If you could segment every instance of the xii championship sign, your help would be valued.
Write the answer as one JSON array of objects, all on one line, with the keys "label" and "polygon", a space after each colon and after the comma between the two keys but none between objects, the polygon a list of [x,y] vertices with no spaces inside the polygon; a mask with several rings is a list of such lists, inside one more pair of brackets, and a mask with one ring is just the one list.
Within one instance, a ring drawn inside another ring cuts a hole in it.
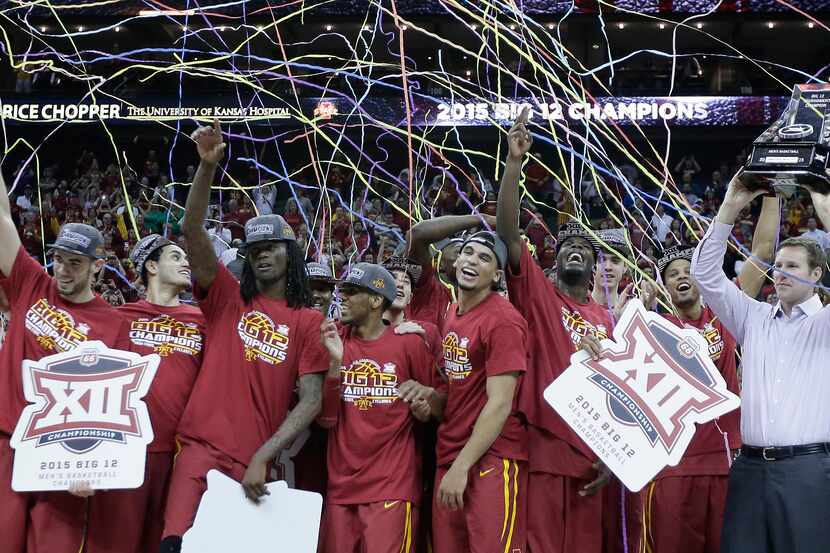
[{"label": "xii championship sign", "polygon": [[679,463],[695,432],[695,424],[707,422],[739,407],[739,398],[727,390],[725,381],[710,359],[706,341],[695,329],[681,329],[657,314],[646,310],[638,300],[631,300],[614,330],[614,341],[602,340],[604,350],[600,359],[594,362],[584,350],[574,353],[569,368],[544,391],[545,399],[618,478],[632,491],[639,491],[666,466]]},{"label": "xii championship sign", "polygon": [[159,363],[158,355],[143,356],[129,352],[107,348],[102,342],[90,341],[72,350],[43,358],[39,361],[24,361],[22,369],[25,399],[30,403],[23,411],[11,439],[11,445],[15,450],[12,484],[14,491],[48,491],[67,490],[74,484],[86,483],[91,489],[129,489],[141,486],[144,478],[147,445],[154,439],[146,404],[141,400],[149,391]]}]

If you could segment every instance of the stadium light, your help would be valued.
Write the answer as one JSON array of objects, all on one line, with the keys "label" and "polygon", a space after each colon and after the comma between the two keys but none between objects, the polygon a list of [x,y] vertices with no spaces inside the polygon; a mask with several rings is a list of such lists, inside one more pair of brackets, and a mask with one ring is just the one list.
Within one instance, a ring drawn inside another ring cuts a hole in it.
[{"label": "stadium light", "polygon": [[82,32],[84,31],[84,27],[82,26],[78,26],[78,32]]},{"label": "stadium light", "polygon": [[813,29],[815,25],[813,22],[808,22],[808,28]]},{"label": "stadium light", "polygon": [[659,29],[664,30],[666,27],[665,23],[659,23]]},{"label": "stadium light", "polygon": [[621,30],[625,28],[625,23],[620,22],[617,26]]},{"label": "stadium light", "polygon": [[703,23],[699,22],[695,24],[697,29],[702,29],[703,27]]},{"label": "stadium light", "polygon": [[121,31],[121,27],[120,26],[116,26],[114,30],[116,31],[114,32],[119,32]]},{"label": "stadium light", "polygon": [[510,24],[512,25],[509,25],[510,30],[516,30],[516,25],[514,24]]},{"label": "stadium light", "polygon": [[43,26],[40,27],[40,32],[43,33],[45,33],[47,31],[47,27]]},{"label": "stadium light", "polygon": [[550,30],[554,30],[556,26],[555,25],[554,23],[549,23],[547,26],[548,29]]},{"label": "stadium light", "polygon": [[331,24],[327,24],[325,27],[325,30],[328,31],[332,31],[333,27]]},{"label": "stadium light", "polygon": [[767,26],[769,29],[773,29],[775,27],[775,23],[773,22],[769,22],[768,21]]}]

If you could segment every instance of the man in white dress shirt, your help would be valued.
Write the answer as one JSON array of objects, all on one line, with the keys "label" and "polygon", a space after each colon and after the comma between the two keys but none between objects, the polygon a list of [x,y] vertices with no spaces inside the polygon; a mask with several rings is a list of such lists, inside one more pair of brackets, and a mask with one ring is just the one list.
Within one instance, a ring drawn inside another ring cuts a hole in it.
[{"label": "man in white dress shirt", "polygon": [[[722,553],[825,553],[830,550],[830,362],[830,308],[823,307],[815,291],[826,265],[825,254],[817,242],[803,237],[787,239],[779,245],[775,259],[773,281],[779,300],[775,305],[756,301],[743,294],[724,274],[722,266],[732,226],[742,209],[763,191],[750,192],[742,183],[739,174],[732,181],[718,213],[696,250],[692,264],[692,273],[707,304],[742,346],[743,371],[741,435],[743,444],[740,455],[731,467],[722,540]],[[810,192],[817,213],[825,224],[830,221],[830,197]]]}]

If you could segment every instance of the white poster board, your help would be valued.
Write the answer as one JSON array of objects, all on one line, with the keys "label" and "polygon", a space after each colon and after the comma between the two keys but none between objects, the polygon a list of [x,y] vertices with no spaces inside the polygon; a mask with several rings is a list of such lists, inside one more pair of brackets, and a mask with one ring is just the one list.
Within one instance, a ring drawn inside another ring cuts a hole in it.
[{"label": "white poster board", "polygon": [[681,329],[656,313],[645,310],[640,300],[630,300],[613,333],[614,340],[602,340],[604,351],[599,361],[595,361],[583,350],[571,356],[571,366],[544,391],[545,399],[630,491],[639,491],[666,466],[678,464],[695,432],[695,424],[707,422],[739,407],[740,399],[727,390],[724,379],[709,357],[706,340],[695,329]]},{"label": "white poster board", "polygon": [[294,553],[316,553],[317,549],[323,497],[316,493],[289,489],[285,481],[274,482],[265,485],[271,494],[264,496],[258,506],[246,498],[240,483],[216,470],[210,470],[207,475],[207,490],[203,496],[193,525],[183,536],[181,553],[226,553],[232,551],[251,553],[282,551]]},{"label": "white poster board", "polygon": [[89,341],[72,350],[45,357],[38,361],[24,361],[22,368],[24,395],[30,404],[24,408],[10,442],[15,451],[12,481],[14,491],[52,491],[67,490],[74,484],[85,483],[93,489],[128,489],[140,487],[144,480],[147,445],[154,439],[147,407],[142,399],[148,393],[159,363],[158,355],[141,356],[135,353],[111,349],[99,341]]}]

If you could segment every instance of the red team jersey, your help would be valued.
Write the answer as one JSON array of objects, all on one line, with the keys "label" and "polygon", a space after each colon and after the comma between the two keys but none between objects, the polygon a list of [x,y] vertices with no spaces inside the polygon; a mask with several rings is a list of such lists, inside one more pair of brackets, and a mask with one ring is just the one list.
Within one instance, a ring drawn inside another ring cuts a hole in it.
[{"label": "red team jersey", "polygon": [[298,378],[306,374],[327,372],[328,356],[320,341],[321,313],[307,308],[291,309],[284,300],[274,300],[258,294],[247,306],[241,299],[239,284],[228,270],[220,264],[214,281],[206,294],[197,285],[195,289],[206,322],[208,339],[206,343],[202,368],[179,426],[179,434],[205,442],[246,466],[258,448],[272,437],[287,415]]},{"label": "red team jersey", "polygon": [[[488,377],[513,372],[526,373],[527,323],[509,301],[492,292],[483,302],[460,316],[457,304],[452,305],[444,325],[443,364],[448,381],[448,397],[443,420],[438,431],[437,457],[439,466],[449,465],[455,459],[469,439],[476,421],[487,401],[486,382]],[[499,436],[487,452],[505,459],[528,460],[526,431],[516,411],[517,406],[515,398],[513,411],[507,419]]]},{"label": "red team jersey", "polygon": [[[740,410],[738,409],[702,425],[698,425],[694,436],[686,451],[682,460],[676,467],[666,467],[656,478],[671,476],[728,475],[729,467],[725,441],[721,431],[727,434],[729,449],[736,449],[741,446],[740,431]],[[701,317],[695,321],[682,321],[674,315],[667,314],[663,316],[680,327],[693,328],[699,330],[709,346],[709,355],[721,373],[729,390],[740,396],[740,387],[737,374],[736,361],[736,343],[734,339],[708,307],[704,307]]]},{"label": "red team jersey", "polygon": [[170,452],[175,450],[175,433],[201,365],[205,328],[204,317],[198,308],[187,305],[172,307],[153,305],[144,300],[119,306],[118,311],[126,317],[129,336],[129,350],[145,355],[156,353],[160,358],[160,363],[146,400],[154,433],[154,440],[148,447],[148,452]]},{"label": "red team jersey", "polygon": [[422,490],[421,470],[414,432],[415,421],[408,404],[398,399],[398,386],[409,379],[429,386],[435,381],[436,359],[420,335],[397,335],[390,326],[378,340],[367,341],[354,336],[349,326],[342,331],[344,354],[339,391],[327,385],[321,421],[327,426],[336,421],[329,431],[327,464],[330,473],[326,501],[337,504],[365,504],[379,501],[404,500],[419,504]]},{"label": "red team jersey", "polygon": [[412,297],[410,303],[405,310],[405,316],[407,320],[422,321],[431,323],[441,328],[449,307],[452,302],[452,295],[449,288],[442,283],[431,263],[423,266],[422,274],[417,286],[413,285]]},{"label": "red team jersey", "polygon": [[[551,282],[524,245],[518,274],[508,271],[507,280],[510,300],[528,323],[530,360],[528,373],[523,381],[519,397],[519,409],[527,416],[529,424],[530,470],[580,478],[590,472],[595,455],[543,399],[543,392],[570,364],[570,355],[576,351],[581,337],[589,333],[600,339],[607,338],[613,329],[610,313],[589,297],[587,303],[579,303],[558,290]],[[544,439],[551,435],[566,442]]]},{"label": "red team jersey", "polygon": [[99,340],[111,348],[126,349],[124,322],[118,312],[98,295],[88,302],[76,303],[65,301],[58,293],[56,283],[38,262],[20,246],[8,279],[7,291],[11,309],[11,319],[6,340],[0,354],[2,365],[2,379],[0,387],[0,433],[11,435],[26,404],[23,393],[21,362],[26,359],[36,361],[46,356],[69,350],[88,340]]}]

